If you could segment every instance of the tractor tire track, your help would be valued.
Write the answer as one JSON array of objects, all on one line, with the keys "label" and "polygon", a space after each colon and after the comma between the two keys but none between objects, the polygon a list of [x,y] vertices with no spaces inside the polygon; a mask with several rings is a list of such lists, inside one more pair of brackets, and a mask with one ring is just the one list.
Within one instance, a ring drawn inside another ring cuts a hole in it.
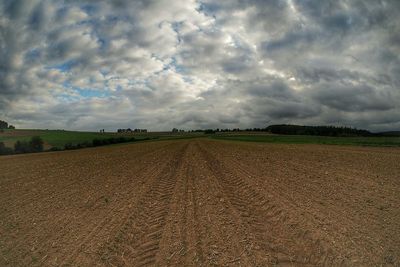
[{"label": "tractor tire track", "polygon": [[199,149],[209,164],[209,168],[215,172],[219,178],[217,181],[232,204],[257,238],[258,244],[262,249],[271,253],[273,261],[269,264],[322,265],[327,265],[331,256],[329,251],[321,244],[322,240],[314,240],[304,231],[300,231],[300,235],[292,230],[290,234],[294,237],[300,237],[305,238],[302,240],[298,238],[296,243],[286,240],[277,236],[277,233],[285,233],[287,239],[290,229],[285,229],[281,226],[285,224],[289,221],[288,216],[284,210],[276,205],[268,203],[257,191],[252,189],[241,177],[234,175],[227,175],[231,172],[224,167],[215,156],[199,145]]},{"label": "tractor tire track", "polygon": [[[372,188],[385,186],[384,190],[393,190],[393,184],[383,183],[389,179],[373,181],[377,176],[375,167],[352,169],[355,161],[351,154],[341,155],[347,159],[339,165],[340,161],[331,161],[336,166],[326,167],[326,159],[319,155],[326,152],[327,147],[318,147],[310,154],[304,154],[305,147],[287,147],[286,150],[296,150],[295,154],[279,153],[287,158],[273,158],[277,151],[272,150],[266,155],[265,147],[257,146],[252,151],[240,153],[225,146],[207,146],[212,153],[217,156],[228,166],[236,166],[231,170],[241,177],[249,177],[248,181],[253,180],[252,184],[259,188],[270,199],[279,199],[279,204],[291,211],[287,223],[297,229],[299,238],[309,237],[323,243],[322,247],[329,248],[330,254],[336,257],[330,256],[330,262],[337,264],[349,264],[349,259],[361,254],[368,255],[370,250],[380,238],[384,243],[385,237],[378,236],[364,240],[349,238],[347,232],[357,233],[359,235],[369,236],[372,227],[388,220],[378,216],[369,215],[374,212],[373,207],[365,207],[365,203],[354,197],[364,194]],[[374,196],[376,191],[368,194],[368,203],[379,202],[380,197],[391,203],[395,203],[397,199],[392,192],[388,192],[384,195]],[[256,158],[252,164],[253,168],[248,168],[248,156]],[[383,254],[388,254],[387,249],[382,246],[375,249]],[[314,159],[315,165],[310,169],[311,163],[310,158]],[[327,156],[334,158],[339,155],[332,153]],[[343,148],[336,148],[339,152],[348,151]],[[350,186],[342,186],[347,182],[351,182]],[[317,236],[313,228],[319,228]],[[359,211],[350,215],[351,210]],[[364,224],[367,219],[371,225]],[[368,259],[364,258],[363,262],[368,263]],[[343,205],[336,205],[339,200]],[[346,250],[342,249],[344,243]],[[363,155],[369,155],[363,151]],[[326,226],[330,226],[329,232]],[[368,175],[363,173],[369,171]],[[382,164],[379,162],[374,165]]]},{"label": "tractor tire track", "polygon": [[218,182],[218,174],[208,167],[210,159],[204,158],[196,144],[192,144],[193,149],[191,157],[192,161],[189,167],[189,181],[193,184],[192,188],[193,202],[193,213],[191,224],[192,245],[196,250],[194,261],[188,262],[192,265],[208,266],[212,265],[225,266],[254,266],[258,263],[266,263],[265,256],[258,252],[252,251],[254,240],[248,230],[248,226],[238,214],[234,207],[223,200],[227,198]]},{"label": "tractor tire track", "polygon": [[[155,263],[157,253],[159,249],[159,245],[163,232],[169,210],[170,201],[174,192],[176,181],[176,174],[180,171],[182,159],[187,146],[186,144],[175,159],[162,170],[161,176],[155,179],[150,189],[138,203],[137,208],[124,224],[119,232],[107,247],[107,251],[103,254],[102,258],[111,264],[118,265],[122,265],[135,263],[136,266],[147,266]],[[140,244],[136,241],[140,239]],[[106,257],[111,254],[110,258]]]},{"label": "tractor tire track", "polygon": [[[89,232],[82,241],[76,248],[73,253],[68,256],[66,262],[71,261],[71,265],[73,265],[78,255],[83,249],[86,243],[92,242],[94,237],[100,232],[114,232],[114,229],[118,229],[122,226],[117,222],[115,218],[103,217],[100,221],[95,227],[89,230]],[[141,177],[149,177],[152,182],[148,181],[141,186],[148,189],[140,190],[140,192],[147,191],[154,181],[154,178],[160,175],[162,170],[167,166],[172,159],[172,158],[158,165],[154,164],[149,168],[147,166],[139,170],[139,173],[141,173]],[[124,214],[117,220],[122,221],[127,220],[127,218],[132,211],[133,207],[125,201],[122,201],[112,209],[109,213],[113,214],[117,214],[119,210],[123,210]],[[121,191],[132,186],[131,181],[128,180],[125,184],[120,184],[116,191]],[[135,198],[129,194],[126,196],[126,199],[131,200]],[[160,151],[154,151],[148,154],[153,154],[160,153]],[[167,152],[161,152],[161,155],[165,153]],[[95,209],[97,208],[93,207]]]},{"label": "tractor tire track", "polygon": [[[35,237],[34,246],[29,250],[25,250],[22,255],[26,265],[35,265],[36,259],[41,258],[51,251],[57,257],[62,259],[66,262],[70,261],[85,243],[91,241],[91,237],[112,222],[114,218],[110,219],[108,216],[104,216],[104,212],[109,212],[113,213],[123,208],[127,202],[116,202],[117,205],[113,205],[112,209],[108,210],[103,199],[94,200],[91,206],[83,209],[83,212],[77,212],[80,210],[74,210],[74,214],[64,214],[64,216],[58,217],[52,223],[47,225],[49,231],[39,239]],[[81,222],[95,218],[97,215],[99,219],[93,221],[98,221],[94,226],[92,223],[88,224],[91,228],[84,231],[85,238],[79,240],[84,240],[79,245],[74,247],[74,252],[63,253],[61,248],[69,244],[62,244],[62,241],[71,242],[71,233]],[[152,177],[157,176],[159,171],[156,164],[151,164],[149,169],[147,164],[140,164],[138,173],[142,175],[134,180],[124,179],[115,187],[108,187],[115,192],[124,192],[131,186],[132,182],[138,183],[142,178],[147,176]],[[143,155],[143,158],[151,159],[155,155],[162,156],[163,153],[169,153],[170,149],[165,150],[161,147],[160,149],[149,151]],[[30,240],[21,235],[21,239],[14,240],[17,245],[12,249],[23,251],[26,244]],[[80,188],[84,187],[89,188],[85,181],[81,181]],[[40,263],[43,264],[51,259],[47,257]],[[69,190],[70,194],[79,192]],[[42,207],[39,207],[43,212],[47,210]],[[103,196],[108,194],[103,190]],[[65,198],[63,194],[55,199],[60,197]],[[73,216],[73,220],[67,218]],[[46,247],[51,249],[44,250]],[[51,205],[51,201],[47,204]],[[34,236],[29,237],[34,239]],[[68,190],[64,189],[63,192]]]},{"label": "tractor tire track", "polygon": [[[157,142],[60,153],[7,158],[0,165],[4,172],[0,176],[1,190],[9,195],[0,194],[0,266],[350,266],[397,266],[400,259],[398,249],[400,242],[398,233],[400,218],[398,211],[400,190],[398,180],[400,153],[391,149],[386,156],[384,150],[361,148],[355,152],[322,146],[307,146],[235,143],[203,139]],[[14,171],[17,178],[14,183],[10,176]],[[59,171],[58,182],[53,175]],[[19,166],[28,166],[25,171]]]}]

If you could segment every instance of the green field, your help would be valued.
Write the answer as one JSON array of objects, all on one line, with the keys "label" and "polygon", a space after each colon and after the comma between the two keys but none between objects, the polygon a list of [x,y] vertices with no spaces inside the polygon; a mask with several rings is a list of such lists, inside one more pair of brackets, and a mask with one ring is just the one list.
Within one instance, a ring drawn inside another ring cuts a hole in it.
[{"label": "green field", "polygon": [[142,139],[149,136],[145,135],[123,134],[109,133],[87,132],[70,131],[58,130],[6,130],[2,133],[0,133],[0,142],[4,142],[7,146],[12,147],[16,141],[28,141],[34,136],[40,136],[44,141],[47,146],[54,147],[63,148],[65,144],[69,143],[74,145],[85,142],[91,142],[95,139],[103,139],[122,136],[127,137],[134,137],[137,139]]},{"label": "green field", "polygon": [[337,137],[315,136],[291,135],[277,135],[257,133],[258,134],[244,133],[223,133],[207,135],[200,133],[187,133],[173,134],[168,132],[160,133],[140,133],[136,134],[130,133],[124,133],[120,134],[114,133],[84,132],[56,130],[5,130],[0,133],[0,142],[4,142],[8,147],[12,147],[16,141],[28,141],[34,136],[39,136],[44,140],[46,149],[53,147],[62,148],[68,143],[74,145],[86,142],[91,142],[95,139],[105,139],[115,137],[134,137],[138,140],[149,138],[158,140],[175,139],[182,139],[198,137],[206,137],[214,139],[223,140],[272,143],[297,144],[318,144],[341,145],[376,146],[385,146],[400,147],[400,137]]},{"label": "green field", "polygon": [[45,143],[45,149],[48,149],[52,147],[64,148],[65,144],[70,144],[75,145],[87,142],[91,143],[95,139],[104,139],[120,137],[125,137],[129,138],[133,137],[137,140],[150,139],[158,140],[177,139],[199,137],[205,137],[205,135],[201,133],[181,133],[175,134],[168,132],[144,133],[114,133],[108,132],[104,133],[94,132],[69,131],[61,130],[46,130],[24,129],[13,130],[7,129],[0,132],[0,142],[4,142],[6,146],[12,148],[17,141],[29,141],[34,136],[40,136]]},{"label": "green field", "polygon": [[258,142],[274,143],[297,144],[318,144],[341,145],[347,145],[370,146],[385,146],[400,147],[400,137],[338,137],[316,136],[290,135],[239,135],[227,135],[222,134],[210,137],[214,139],[227,140],[237,141]]}]

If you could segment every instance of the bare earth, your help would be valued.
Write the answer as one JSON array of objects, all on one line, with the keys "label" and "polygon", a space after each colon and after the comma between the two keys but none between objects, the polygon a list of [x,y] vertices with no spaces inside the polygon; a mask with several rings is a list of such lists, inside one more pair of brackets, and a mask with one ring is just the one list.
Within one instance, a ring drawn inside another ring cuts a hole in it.
[{"label": "bare earth", "polygon": [[245,143],[194,139],[113,146],[73,151],[0,157],[0,266],[190,266],[194,265],[249,266],[400,266],[400,149],[305,145],[288,145]]}]

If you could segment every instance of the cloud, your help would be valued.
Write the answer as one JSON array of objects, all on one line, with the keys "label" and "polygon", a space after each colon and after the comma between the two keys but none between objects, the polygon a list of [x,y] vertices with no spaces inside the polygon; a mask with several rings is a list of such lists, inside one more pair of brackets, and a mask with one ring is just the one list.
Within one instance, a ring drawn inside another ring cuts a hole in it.
[{"label": "cloud", "polygon": [[400,5],[397,0],[369,1],[250,0],[150,1],[91,1],[7,0],[0,3],[0,117],[20,127],[60,128],[90,130],[101,128],[112,130],[123,127],[169,130],[173,127],[184,128],[235,127],[263,127],[270,123],[328,124],[348,125],[375,130],[398,129],[400,124],[400,42],[398,38]]},{"label": "cloud", "polygon": [[389,93],[385,91],[381,92],[373,88],[366,85],[355,85],[357,86],[350,85],[322,84],[322,87],[318,90],[312,92],[312,97],[316,99],[320,103],[333,109],[344,111],[360,112],[367,111],[382,111],[389,110],[395,107],[396,104]]}]

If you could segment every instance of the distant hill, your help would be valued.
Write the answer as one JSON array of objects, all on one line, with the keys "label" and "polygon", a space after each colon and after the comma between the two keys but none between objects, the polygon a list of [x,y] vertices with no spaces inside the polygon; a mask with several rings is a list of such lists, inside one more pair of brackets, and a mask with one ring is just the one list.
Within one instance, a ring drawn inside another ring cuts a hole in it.
[{"label": "distant hill", "polygon": [[283,124],[279,125],[271,125],[266,128],[266,130],[274,134],[298,135],[307,135],[328,136],[373,136],[374,134],[368,131],[354,128],[347,127],[325,126],[310,126],[292,125]]}]

